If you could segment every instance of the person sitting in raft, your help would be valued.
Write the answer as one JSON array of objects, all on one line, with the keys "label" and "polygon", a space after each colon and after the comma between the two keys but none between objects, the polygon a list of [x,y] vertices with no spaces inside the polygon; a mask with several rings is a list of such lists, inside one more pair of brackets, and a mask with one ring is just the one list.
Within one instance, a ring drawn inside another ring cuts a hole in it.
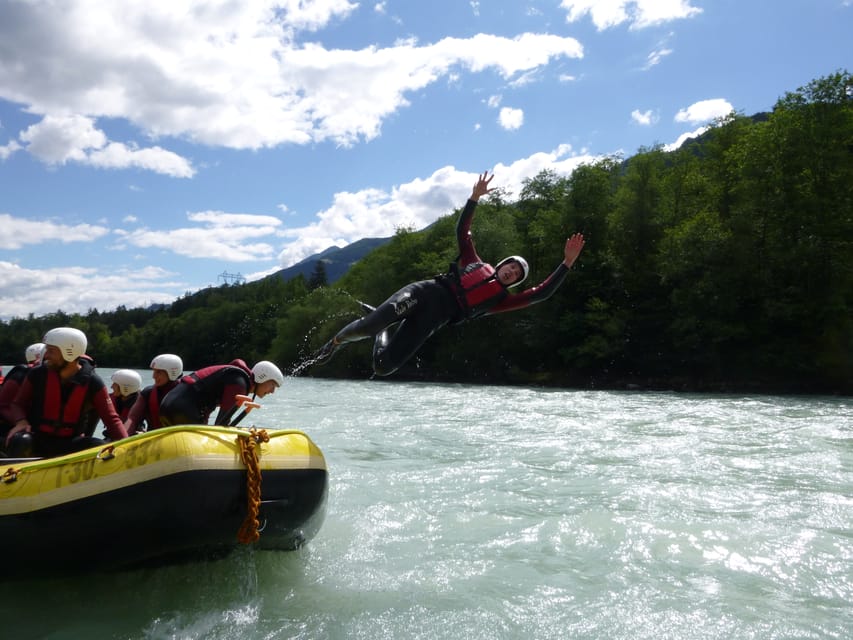
[{"label": "person sitting in raft", "polygon": [[25,350],[25,356],[26,364],[16,365],[9,370],[0,386],[0,444],[4,441],[6,436],[13,425],[8,413],[12,403],[29,369],[41,364],[45,347],[44,343],[39,342],[29,345]]},{"label": "person sitting in raft", "polygon": [[[494,190],[488,186],[494,176],[484,172],[477,181],[457,223],[456,231],[459,255],[448,272],[433,279],[412,283],[400,289],[375,309],[363,304],[370,313],[348,324],[313,355],[313,363],[322,364],[328,361],[341,345],[374,337],[373,370],[379,376],[390,375],[411,358],[433,333],[447,324],[457,324],[473,318],[521,309],[549,298],[562,283],[584,246],[583,234],[575,233],[566,240],[563,261],[541,284],[512,295],[509,289],[520,284],[528,276],[528,263],[521,256],[509,256],[493,267],[482,260],[476,252],[470,229],[475,209],[480,197]],[[397,330],[389,336],[389,329],[395,325]]]},{"label": "person sitting in raft", "polygon": [[228,364],[209,366],[182,377],[178,385],[164,396],[159,408],[161,426],[170,426],[182,424],[207,424],[210,415],[215,407],[220,406],[214,425],[228,426],[238,407],[237,396],[251,394],[253,399],[271,394],[284,383],[284,377],[280,369],[270,361],[259,361],[251,370],[242,359],[236,359]]},{"label": "person sitting in raft", "polygon": [[25,351],[25,357],[28,369],[41,364],[46,347],[46,345],[42,342],[37,342],[28,346]]},{"label": "person sitting in raft", "polygon": [[61,327],[49,330],[43,338],[45,348],[42,364],[29,370],[10,408],[10,414],[14,424],[5,440],[7,451],[11,457],[52,457],[103,444],[104,440],[91,436],[97,417],[102,420],[110,440],[119,440],[128,436],[110,398],[104,382],[95,372],[94,362],[86,355],[87,341],[85,334],[76,328]]},{"label": "person sitting in raft", "polygon": [[150,363],[154,384],[146,387],[140,392],[139,397],[131,409],[125,421],[124,425],[129,435],[145,431],[147,426],[148,430],[161,428],[159,407],[165,395],[175,387],[183,373],[183,363],[181,358],[174,354],[164,353],[156,356]]},{"label": "person sitting in raft", "polygon": [[142,385],[142,380],[140,375],[136,371],[128,369],[118,369],[111,376],[111,389],[110,398],[119,416],[123,422],[126,420],[132,407],[138,399]]}]

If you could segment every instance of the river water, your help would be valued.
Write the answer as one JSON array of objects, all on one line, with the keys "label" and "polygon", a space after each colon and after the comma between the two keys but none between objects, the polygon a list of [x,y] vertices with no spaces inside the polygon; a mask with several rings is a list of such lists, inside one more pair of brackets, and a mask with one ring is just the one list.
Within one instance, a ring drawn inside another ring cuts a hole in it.
[{"label": "river water", "polygon": [[[302,428],[323,448],[331,472],[327,519],[316,538],[297,552],[256,552],[246,548],[220,561],[71,579],[6,581],[0,586],[3,638],[100,639],[567,639],[789,639],[853,637],[853,402],[850,398],[700,395],[667,393],[551,390],[531,388],[293,378],[250,417],[258,428]],[[69,553],[98,553],[98,528],[93,522],[91,549],[69,549]],[[127,531],[128,545],[145,531]]]}]

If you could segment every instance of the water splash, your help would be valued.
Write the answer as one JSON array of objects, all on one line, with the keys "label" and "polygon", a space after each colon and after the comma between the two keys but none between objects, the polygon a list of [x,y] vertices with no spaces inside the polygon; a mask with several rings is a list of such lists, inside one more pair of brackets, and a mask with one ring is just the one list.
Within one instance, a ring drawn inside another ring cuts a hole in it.
[{"label": "water splash", "polygon": [[[319,354],[319,349],[311,348],[312,339],[328,322],[339,319],[348,322],[353,320],[353,310],[344,310],[327,316],[310,328],[302,340],[298,353],[298,362],[291,367],[285,375],[292,377],[297,377],[311,367],[327,360]],[[356,307],[356,315],[361,316],[365,313],[364,303],[348,292],[343,290],[336,291],[353,302]]]}]

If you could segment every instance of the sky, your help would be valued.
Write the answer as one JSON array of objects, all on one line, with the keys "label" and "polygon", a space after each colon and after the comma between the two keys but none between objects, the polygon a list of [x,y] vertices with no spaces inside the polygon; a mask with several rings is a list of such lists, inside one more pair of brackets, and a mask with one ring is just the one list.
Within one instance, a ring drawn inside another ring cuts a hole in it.
[{"label": "sky", "polygon": [[[608,156],[628,157],[655,144],[674,148],[733,111],[746,115],[769,110],[786,93],[853,64],[853,0],[370,0],[224,0],[201,2],[186,0],[0,0],[0,319],[166,304],[185,294],[241,278],[254,281],[334,245],[343,246],[361,238],[390,236],[399,228],[420,229],[464,204],[479,173],[489,170],[511,199],[528,179],[547,169],[566,176],[577,166]],[[564,238],[554,238],[554,262],[560,261]]]}]

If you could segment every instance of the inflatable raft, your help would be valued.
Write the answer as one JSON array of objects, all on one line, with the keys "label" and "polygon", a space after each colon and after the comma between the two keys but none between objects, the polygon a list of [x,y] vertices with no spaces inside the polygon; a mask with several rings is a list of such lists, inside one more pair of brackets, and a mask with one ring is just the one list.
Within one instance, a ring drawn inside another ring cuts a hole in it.
[{"label": "inflatable raft", "polygon": [[262,549],[294,550],[315,535],[324,519],[328,482],[324,455],[305,433],[292,430],[256,431],[232,427],[176,426],[141,434],[100,447],[51,459],[0,459],[0,542],[5,550],[0,579],[12,579],[26,575],[140,566],[222,555],[242,544],[251,544]]}]

